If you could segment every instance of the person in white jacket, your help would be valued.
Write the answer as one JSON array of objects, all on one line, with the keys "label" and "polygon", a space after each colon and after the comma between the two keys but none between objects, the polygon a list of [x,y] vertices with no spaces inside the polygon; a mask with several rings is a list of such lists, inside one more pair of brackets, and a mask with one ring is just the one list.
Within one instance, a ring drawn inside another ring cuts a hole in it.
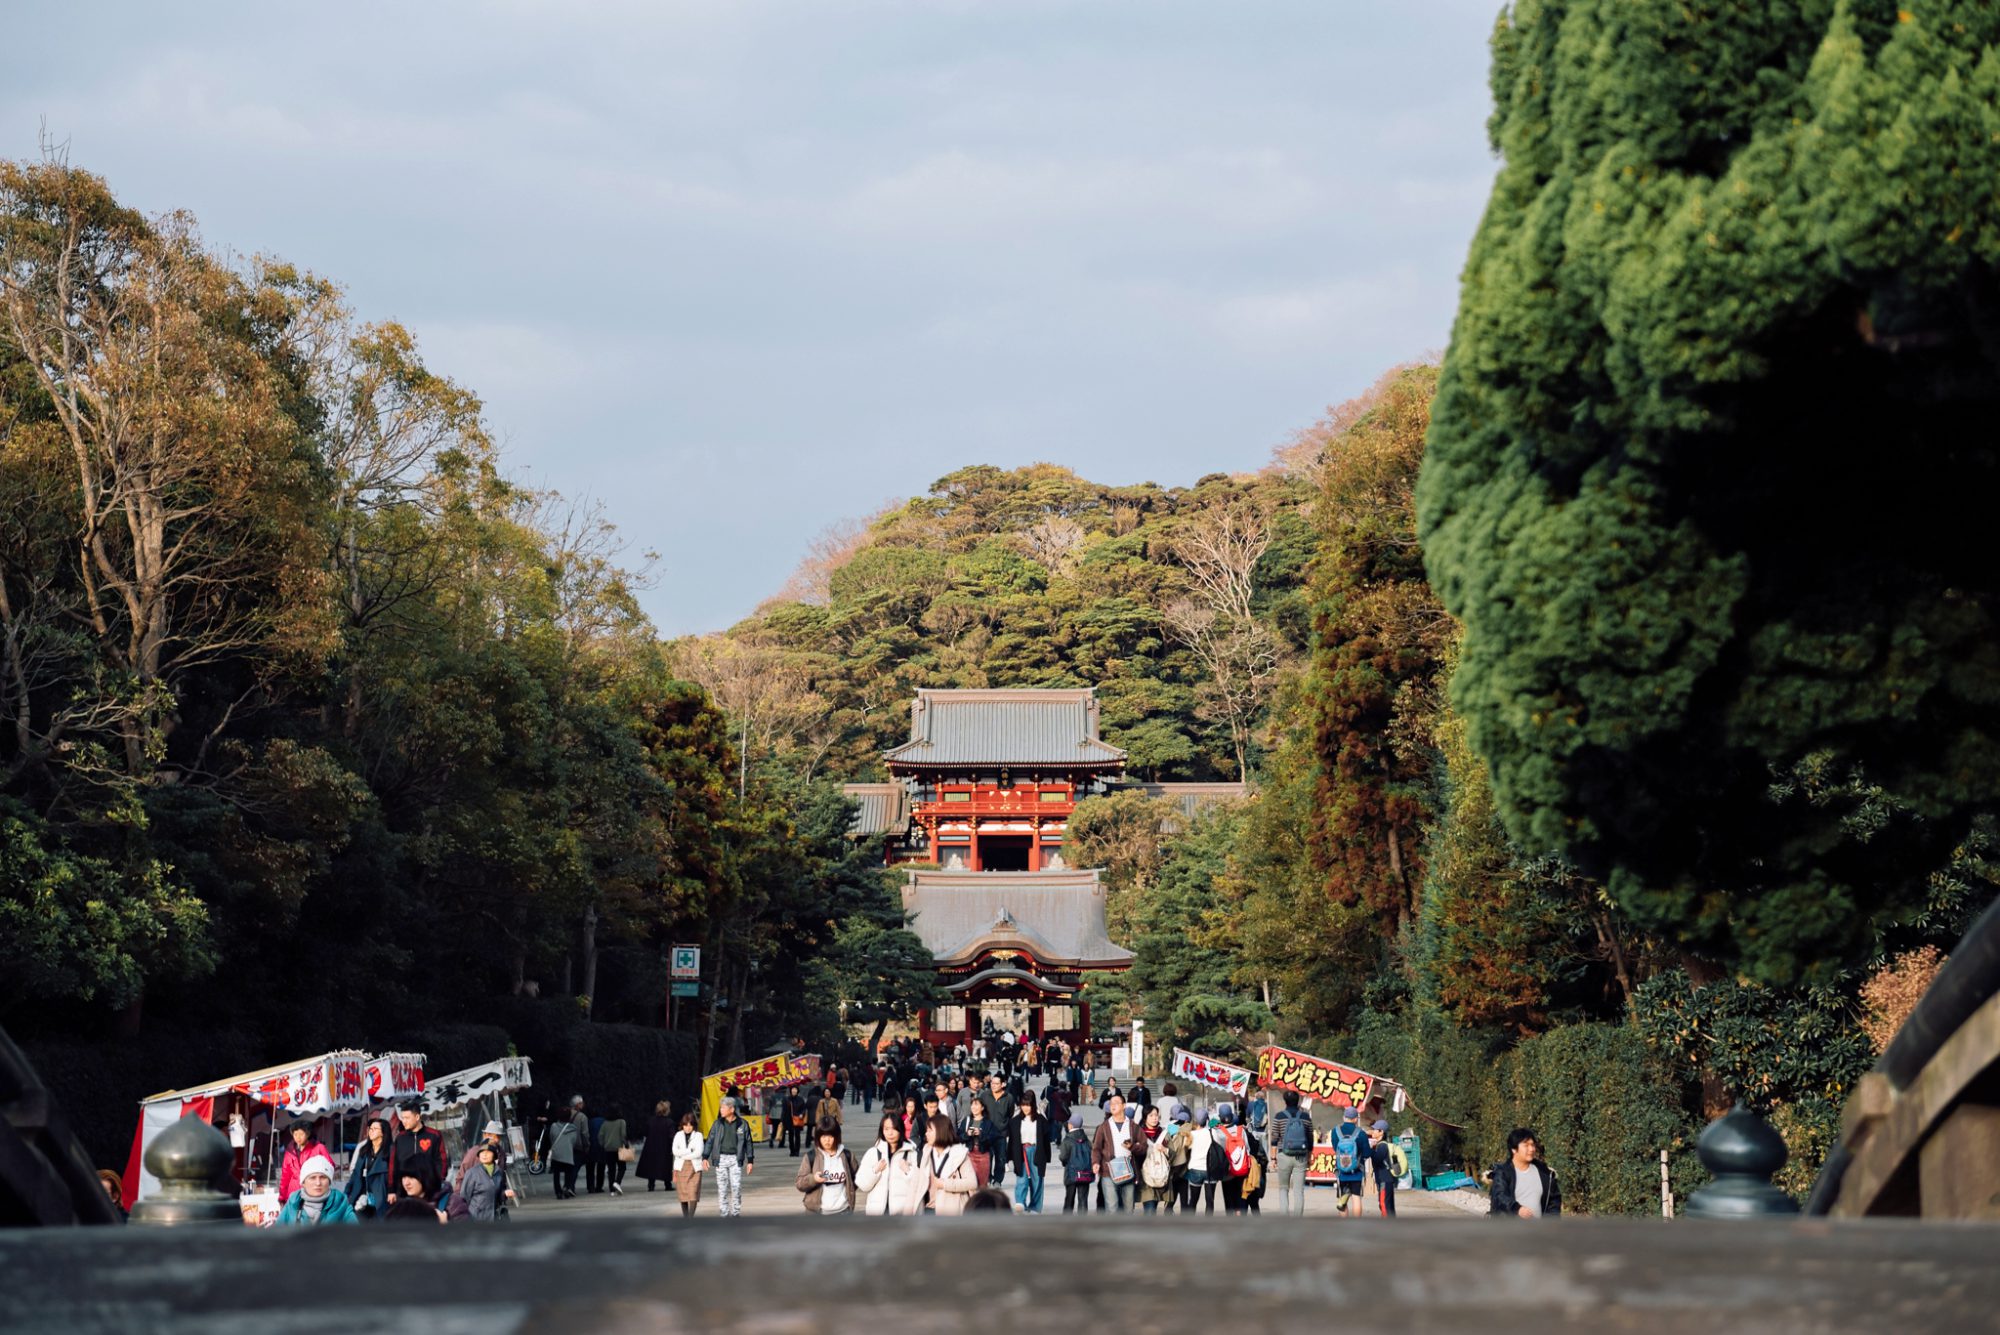
[{"label": "person in white jacket", "polygon": [[901,1114],[887,1113],[881,1119],[876,1142],[862,1157],[856,1173],[855,1186],[863,1194],[862,1214],[881,1217],[914,1215],[922,1211],[926,1180],[921,1170],[918,1151],[904,1136]]},{"label": "person in white jacket", "polygon": [[936,1215],[960,1215],[964,1213],[972,1194],[979,1189],[978,1178],[972,1167],[967,1147],[957,1142],[951,1122],[942,1115],[933,1117],[926,1131],[921,1167],[926,1181],[927,1204]]},{"label": "person in white jacket", "polygon": [[682,1113],[678,1130],[673,1137],[671,1173],[683,1217],[692,1217],[699,1200],[705,1163],[705,1145],[692,1111]]}]

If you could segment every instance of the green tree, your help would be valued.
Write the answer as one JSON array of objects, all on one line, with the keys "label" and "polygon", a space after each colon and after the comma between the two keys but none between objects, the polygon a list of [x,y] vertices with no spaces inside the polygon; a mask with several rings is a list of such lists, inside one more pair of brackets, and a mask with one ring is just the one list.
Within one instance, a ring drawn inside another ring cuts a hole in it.
[{"label": "green tree", "polygon": [[[1423,550],[1440,595],[1465,626],[1463,666],[1452,684],[1510,833],[1526,852],[1570,855],[1637,920],[1770,981],[1832,975],[1908,915],[2000,790],[2000,633],[1986,532],[1997,486],[1985,429],[2000,401],[2000,320],[1983,296],[2000,276],[2000,230],[1990,203],[2000,189],[2000,13],[1983,3],[1679,4],[1579,0],[1512,7],[1494,34],[1492,142],[1504,161],[1468,261],[1419,492]],[[1774,798],[1774,780],[1819,753],[1881,787],[1901,814],[1888,828],[1856,828],[1857,797],[1819,804]]]}]

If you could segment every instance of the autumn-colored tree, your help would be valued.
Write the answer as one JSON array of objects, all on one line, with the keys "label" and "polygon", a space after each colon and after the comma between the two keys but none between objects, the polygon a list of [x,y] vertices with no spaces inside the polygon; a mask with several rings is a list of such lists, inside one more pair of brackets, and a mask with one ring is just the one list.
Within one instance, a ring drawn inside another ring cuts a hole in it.
[{"label": "autumn-colored tree", "polygon": [[1431,811],[1428,793],[1434,750],[1426,729],[1439,700],[1442,654],[1454,631],[1424,577],[1412,501],[1436,377],[1435,368],[1420,366],[1403,371],[1379,390],[1371,407],[1326,444],[1315,515],[1323,540],[1313,577],[1316,643],[1306,692],[1319,760],[1311,849],[1331,897],[1367,908],[1386,935],[1409,923],[1422,881],[1422,828]]}]

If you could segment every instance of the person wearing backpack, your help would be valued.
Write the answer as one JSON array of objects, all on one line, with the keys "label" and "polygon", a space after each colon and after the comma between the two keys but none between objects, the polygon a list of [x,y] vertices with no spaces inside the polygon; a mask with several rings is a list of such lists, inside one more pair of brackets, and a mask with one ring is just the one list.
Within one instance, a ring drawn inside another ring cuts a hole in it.
[{"label": "person wearing backpack", "polygon": [[1333,1145],[1336,1175],[1336,1207],[1338,1213],[1359,1218],[1362,1213],[1362,1199],[1370,1152],[1369,1141],[1359,1126],[1358,1111],[1351,1105],[1343,1109],[1341,1123],[1334,1136]]},{"label": "person wearing backpack", "polygon": [[1213,1214],[1217,1180],[1212,1174],[1215,1155],[1214,1132],[1215,1118],[1211,1115],[1193,1121],[1189,1135],[1187,1168],[1184,1179],[1183,1213],[1193,1212],[1198,1197],[1204,1199],[1204,1213]]},{"label": "person wearing backpack", "polygon": [[1091,1140],[1083,1132],[1083,1113],[1075,1110],[1069,1117],[1068,1130],[1061,1144],[1061,1158],[1065,1188],[1063,1212],[1088,1212],[1091,1188],[1095,1178]]},{"label": "person wearing backpack", "polygon": [[1171,1114],[1166,1145],[1170,1170],[1168,1209],[1186,1213],[1189,1205],[1187,1175],[1191,1157],[1191,1111],[1185,1103],[1178,1103]]},{"label": "person wearing backpack", "polygon": [[1141,1128],[1144,1146],[1140,1169],[1137,1197],[1141,1210],[1148,1214],[1156,1213],[1160,1204],[1172,1200],[1172,1172],[1167,1133],[1158,1106],[1146,1108]]},{"label": "person wearing backpack", "polygon": [[1376,1188],[1380,1212],[1385,1217],[1396,1216],[1395,1195],[1398,1180],[1406,1168],[1406,1160],[1401,1151],[1388,1136],[1389,1122],[1378,1118],[1369,1129],[1370,1149],[1370,1166]]},{"label": "person wearing backpack", "polygon": [[1284,1092],[1284,1106],[1271,1120],[1272,1175],[1275,1180],[1280,1214],[1303,1215],[1305,1206],[1306,1180],[1305,1175],[1314,1142],[1314,1130],[1311,1118],[1301,1107],[1301,1096],[1295,1089]]},{"label": "person wearing backpack", "polygon": [[1244,1213],[1246,1184],[1254,1162],[1247,1128],[1238,1122],[1234,1107],[1226,1102],[1218,1110],[1219,1129],[1215,1135],[1212,1161],[1219,1155],[1221,1162],[1220,1178],[1226,1214],[1237,1215]]}]

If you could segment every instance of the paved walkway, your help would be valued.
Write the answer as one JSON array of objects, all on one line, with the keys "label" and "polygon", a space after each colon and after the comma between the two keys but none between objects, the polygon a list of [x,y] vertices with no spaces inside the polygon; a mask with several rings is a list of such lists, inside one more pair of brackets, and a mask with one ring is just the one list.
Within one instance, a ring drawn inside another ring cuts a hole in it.
[{"label": "paved walkway", "polygon": [[[579,1175],[579,1195],[573,1200],[557,1202],[550,1196],[547,1176],[533,1179],[534,1196],[521,1211],[539,1217],[679,1217],[679,1208],[669,1183],[649,1194],[643,1181],[633,1181],[628,1170],[624,1195],[583,1193],[584,1179]],[[803,1213],[795,1181],[798,1161],[781,1145],[759,1146],[755,1169],[745,1179],[743,1206],[745,1216],[793,1215]],[[1454,1201],[1471,1193],[1399,1192],[1398,1219],[1463,1218],[1469,1205],[1484,1213],[1484,1197]],[[843,1139],[858,1157],[873,1142],[881,1108],[865,1113],[860,1104],[843,1105]],[[1312,1187],[1306,1191],[1306,1215],[1334,1217],[1336,1192],[1330,1187]],[[1050,1167],[1044,1182],[1044,1212],[1059,1213],[1064,1191],[1059,1168]],[[716,1218],[716,1192],[712,1173],[703,1179],[703,1198],[696,1218]],[[1086,1131],[1104,1120],[1096,1106],[1085,1107]],[[1264,1214],[1275,1216],[1276,1198],[1274,1188],[1263,1200]],[[1372,1213],[1359,1223],[1392,1223]],[[1011,1173],[1002,1185],[1011,1198],[1014,1184]],[[1039,1095],[1047,1083],[1037,1079],[1033,1084]],[[1216,1218],[1223,1217],[1218,1193]]]}]

